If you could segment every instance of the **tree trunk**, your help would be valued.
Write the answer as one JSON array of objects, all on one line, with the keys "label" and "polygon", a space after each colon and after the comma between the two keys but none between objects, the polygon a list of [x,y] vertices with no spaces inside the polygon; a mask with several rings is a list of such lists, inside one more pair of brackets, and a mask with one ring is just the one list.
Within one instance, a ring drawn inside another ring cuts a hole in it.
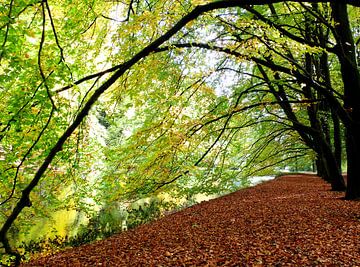
[{"label": "tree trunk", "polygon": [[[326,181],[327,180],[330,180],[331,186],[333,191],[345,191],[346,188],[344,180],[341,173],[341,169],[338,166],[336,159],[332,150],[329,144],[320,135],[319,139],[319,144],[322,156],[323,156],[324,160],[322,164],[324,169],[325,173],[328,177],[324,177]],[[320,139],[321,137],[322,139],[321,141]]]},{"label": "tree trunk", "polygon": [[318,153],[317,152],[316,167],[317,171],[317,175],[325,180],[325,181],[330,183],[330,181],[329,177],[328,172],[325,168],[324,163],[324,158]]},{"label": "tree trunk", "polygon": [[[328,109],[330,112],[333,125],[333,145],[334,155],[341,174],[342,172],[342,156],[341,158],[342,152],[342,148],[340,122],[339,118],[334,107],[330,107],[330,109]],[[319,63],[319,72],[326,85],[330,92],[333,92],[332,86],[328,60],[328,56],[327,52],[323,52],[320,58]],[[324,47],[329,39],[328,34],[325,35],[321,30],[321,38],[320,42]],[[329,144],[331,141],[330,136],[328,140]]]},{"label": "tree trunk", "polygon": [[[296,130],[307,146],[315,151],[318,155],[318,159],[321,165],[322,177],[331,183],[332,190],[337,191],[345,191],[345,183],[336,162],[334,155],[330,146],[326,141],[320,125],[319,121],[316,117],[316,107],[311,106],[308,112],[311,123],[311,127],[306,126],[299,121],[290,104],[284,88],[279,82],[276,85],[278,89],[277,91],[264,70],[259,64],[258,67],[268,85],[270,91],[278,101],[287,118],[292,122],[294,130]],[[275,73],[275,79],[279,81],[280,77]],[[308,99],[311,99],[310,94]],[[310,89],[308,88],[304,90]]]},{"label": "tree trunk", "polygon": [[334,152],[335,158],[339,168],[342,173],[342,141],[340,123],[339,118],[335,112],[333,111],[330,113],[332,114],[333,126],[333,134]]},{"label": "tree trunk", "polygon": [[345,198],[348,199],[360,199],[360,107],[359,103],[360,99],[360,74],[357,65],[356,59],[355,46],[350,26],[347,10],[347,5],[339,2],[331,4],[333,17],[335,22],[335,26],[337,46],[337,55],[340,63],[342,78],[344,86],[344,106],[347,111],[351,121],[344,124],[346,131],[346,141],[347,163],[348,180]]},{"label": "tree trunk", "polygon": [[[342,176],[340,167],[339,167],[331,146],[331,140],[329,127],[329,123],[326,117],[322,117],[319,115],[319,111],[323,111],[326,116],[329,112],[328,106],[323,102],[307,106],[307,112],[311,127],[316,130],[312,135],[312,140],[314,148],[318,155],[320,175],[324,180],[331,183],[332,190],[337,191],[344,191],[346,187]],[[327,86],[331,92],[331,84],[328,71],[327,56],[325,53],[318,59],[313,58],[311,54],[307,53],[305,55],[305,68],[308,74],[311,78],[315,75],[314,71],[317,70],[318,76],[319,74],[326,82],[328,79]],[[317,32],[318,37],[321,41],[326,39],[320,28],[319,30],[312,29],[315,23],[312,24],[310,18],[305,21],[305,37],[308,41],[312,40],[313,31]],[[316,94],[311,86],[308,84],[303,87],[303,93],[306,98],[316,100]],[[316,8],[317,4],[313,7]]]}]

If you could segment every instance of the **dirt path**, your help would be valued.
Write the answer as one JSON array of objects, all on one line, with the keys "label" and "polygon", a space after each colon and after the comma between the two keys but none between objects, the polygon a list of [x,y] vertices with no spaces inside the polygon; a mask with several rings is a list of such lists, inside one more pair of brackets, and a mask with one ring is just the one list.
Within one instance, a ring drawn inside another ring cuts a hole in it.
[{"label": "dirt path", "polygon": [[343,194],[329,191],[331,187],[317,177],[309,175],[292,175],[283,177],[213,200],[196,205],[179,212],[167,216],[157,221],[120,234],[108,239],[65,251],[33,262],[29,266],[193,266],[360,266],[360,203],[341,200]]}]

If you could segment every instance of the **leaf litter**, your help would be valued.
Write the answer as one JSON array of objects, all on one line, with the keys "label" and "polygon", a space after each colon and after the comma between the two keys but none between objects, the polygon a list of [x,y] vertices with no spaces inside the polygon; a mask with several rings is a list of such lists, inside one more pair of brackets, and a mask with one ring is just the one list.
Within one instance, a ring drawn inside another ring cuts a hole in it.
[{"label": "leaf litter", "polygon": [[330,185],[314,175],[298,175],[283,176],[250,188],[243,189],[225,196],[198,204],[149,223],[100,241],[74,248],[70,248],[46,257],[34,259],[22,266],[221,266],[360,266],[360,202],[342,200],[343,193],[330,191]]}]

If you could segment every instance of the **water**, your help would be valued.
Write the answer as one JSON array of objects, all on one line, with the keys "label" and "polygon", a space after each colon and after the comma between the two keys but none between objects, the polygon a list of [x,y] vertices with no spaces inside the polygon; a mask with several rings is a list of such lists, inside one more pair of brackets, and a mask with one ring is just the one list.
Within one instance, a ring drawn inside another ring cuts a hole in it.
[{"label": "water", "polygon": [[[73,210],[62,210],[54,213],[51,219],[49,220],[44,219],[39,222],[33,226],[29,233],[19,236],[19,242],[23,241],[26,242],[32,240],[37,240],[47,238],[53,238],[57,236],[63,237],[76,234],[78,229],[81,225],[87,224],[88,220],[85,215]],[[254,186],[263,182],[271,180],[275,178],[275,176],[254,176],[249,178],[250,186]],[[197,194],[193,197],[193,201],[191,205],[219,197],[221,195],[215,195]],[[139,206],[143,206],[145,202],[149,202],[149,199],[144,199],[133,203],[132,208],[135,209],[139,209]],[[125,217],[125,221],[118,222],[122,225],[122,230],[127,228]],[[243,184],[242,180],[234,183],[241,188]],[[124,206],[121,210],[125,211]]]},{"label": "water", "polygon": [[272,180],[276,177],[274,176],[256,176],[249,178],[250,184],[250,186],[254,186],[261,183],[267,181]]}]

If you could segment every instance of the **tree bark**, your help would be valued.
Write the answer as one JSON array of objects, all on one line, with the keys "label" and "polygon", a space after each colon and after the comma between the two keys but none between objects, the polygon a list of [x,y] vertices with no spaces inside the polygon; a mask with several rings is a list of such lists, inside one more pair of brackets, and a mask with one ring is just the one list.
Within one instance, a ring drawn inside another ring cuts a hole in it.
[{"label": "tree bark", "polygon": [[333,126],[333,134],[334,152],[335,158],[341,172],[342,172],[342,136],[340,124],[340,121],[336,113],[332,110],[331,112],[332,116]]},{"label": "tree bark", "polygon": [[337,46],[337,55],[340,63],[342,78],[344,86],[344,106],[351,120],[350,122],[344,123],[346,130],[346,141],[347,163],[347,188],[345,198],[351,200],[360,198],[360,107],[359,103],[360,99],[360,74],[357,67],[355,45],[352,34],[347,9],[347,5],[343,3],[337,2],[335,3],[331,3],[333,17],[335,22],[335,26]]},{"label": "tree bark", "polygon": [[[320,117],[319,112],[320,110],[324,114],[329,113],[329,109],[323,100],[318,104],[314,104],[307,107],[307,112],[311,127],[317,131],[312,135],[313,145],[318,155],[319,163],[321,167],[321,177],[325,180],[331,183],[332,190],[337,191],[344,191],[346,186],[334,154],[332,150],[329,126],[329,122],[324,116]],[[306,53],[304,65],[306,72],[310,79],[313,79],[316,73],[323,79],[326,81],[327,90],[331,91],[330,77],[328,71],[326,52],[324,52],[320,58],[314,58],[310,53]],[[311,17],[309,17],[305,13],[305,39],[309,42],[315,41],[325,43],[326,37],[322,30]],[[315,100],[317,94],[310,84],[306,84],[303,88],[303,93],[306,98]],[[317,4],[313,4],[313,9],[318,9]]]},{"label": "tree bark", "polygon": [[[341,174],[342,171],[342,156],[341,158],[342,152],[342,138],[340,126],[340,120],[335,107],[330,106],[330,110],[333,127],[333,133],[332,137],[333,141],[333,145],[334,155]],[[328,60],[328,54],[325,52],[321,55],[319,65],[321,75],[324,80],[327,87],[329,88],[330,92],[333,92],[332,87],[329,67]],[[324,38],[323,43],[328,38],[324,36]],[[331,142],[330,140],[329,138],[329,142]]]}]

